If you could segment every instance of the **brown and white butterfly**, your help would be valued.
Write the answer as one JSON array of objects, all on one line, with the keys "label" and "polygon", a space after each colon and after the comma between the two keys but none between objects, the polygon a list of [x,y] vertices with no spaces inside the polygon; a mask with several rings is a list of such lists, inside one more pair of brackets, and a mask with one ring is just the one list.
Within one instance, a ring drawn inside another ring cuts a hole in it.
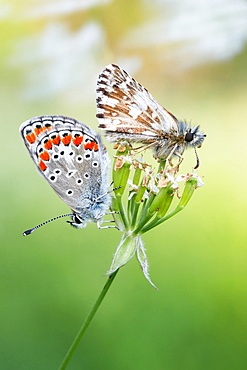
[{"label": "brown and white butterfly", "polygon": [[181,157],[185,149],[191,147],[195,149],[201,146],[206,135],[199,130],[199,126],[192,127],[187,123],[179,120],[172,114],[159,104],[146,89],[121,68],[114,64],[109,64],[99,76],[97,83],[97,117],[99,121],[99,128],[105,130],[105,134],[110,142],[118,142],[122,140],[143,143],[153,148],[154,156],[158,158],[170,158],[174,155]]}]

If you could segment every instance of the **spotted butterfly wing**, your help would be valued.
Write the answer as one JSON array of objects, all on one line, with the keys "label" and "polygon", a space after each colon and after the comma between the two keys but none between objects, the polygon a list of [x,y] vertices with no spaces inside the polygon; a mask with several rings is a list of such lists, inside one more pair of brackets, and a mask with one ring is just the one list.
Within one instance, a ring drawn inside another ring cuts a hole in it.
[{"label": "spotted butterfly wing", "polygon": [[57,194],[72,210],[74,214],[72,225],[76,227],[84,227],[87,220],[97,221],[103,217],[110,204],[108,175],[109,171],[109,160],[106,149],[103,145],[99,135],[86,125],[74,119],[62,116],[43,116],[33,118],[23,123],[20,128],[21,135],[30,155],[32,158],[38,170]]},{"label": "spotted butterfly wing", "polygon": [[114,64],[109,64],[99,76],[97,84],[97,117],[99,121],[99,128],[103,129],[107,138],[112,142],[123,140],[134,142],[140,142],[153,145],[154,153],[156,157],[168,157],[171,152],[174,152],[182,154],[185,148],[190,146],[195,147],[200,146],[204,139],[205,135],[198,130],[198,126],[191,128],[187,123],[178,121],[176,117],[160,105],[145,88],[129,75],[126,71]]}]

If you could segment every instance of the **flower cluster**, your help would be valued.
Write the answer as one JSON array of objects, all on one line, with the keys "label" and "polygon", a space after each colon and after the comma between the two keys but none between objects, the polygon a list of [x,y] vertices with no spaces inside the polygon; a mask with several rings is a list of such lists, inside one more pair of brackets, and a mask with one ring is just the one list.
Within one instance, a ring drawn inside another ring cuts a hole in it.
[{"label": "flower cluster", "polygon": [[[145,276],[152,285],[156,288],[152,282],[149,275],[147,258],[142,240],[142,235],[175,215],[183,209],[187,205],[193,194],[195,189],[203,185],[201,178],[196,173],[188,173],[187,175],[177,174],[180,167],[168,165],[167,160],[160,160],[157,172],[148,164],[144,161],[143,157],[139,159],[135,159],[131,153],[130,148],[128,144],[118,144],[116,147],[117,151],[115,156],[113,169],[114,195],[112,203],[112,210],[116,212],[115,217],[116,225],[123,233],[121,241],[115,253],[110,269],[107,273],[111,274],[127,263],[135,254]],[[173,200],[176,196],[179,200],[173,211],[169,211]],[[179,183],[185,181],[184,190],[180,193]]]}]

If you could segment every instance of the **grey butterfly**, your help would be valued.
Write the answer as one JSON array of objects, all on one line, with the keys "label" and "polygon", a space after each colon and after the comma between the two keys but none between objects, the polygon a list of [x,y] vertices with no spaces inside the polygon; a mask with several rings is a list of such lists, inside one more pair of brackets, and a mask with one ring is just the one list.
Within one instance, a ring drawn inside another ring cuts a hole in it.
[{"label": "grey butterfly", "polygon": [[[82,228],[86,226],[87,221],[95,221],[100,229],[100,221],[109,208],[111,203],[109,176],[109,157],[99,135],[86,125],[72,118],[56,115],[58,116],[42,116],[33,118],[24,122],[20,127],[20,132],[26,147],[38,170],[60,198],[71,208],[73,214],[69,214],[72,218],[71,225],[77,228]],[[24,236],[29,234],[38,227],[25,231]],[[57,217],[62,217],[67,215]]]}]

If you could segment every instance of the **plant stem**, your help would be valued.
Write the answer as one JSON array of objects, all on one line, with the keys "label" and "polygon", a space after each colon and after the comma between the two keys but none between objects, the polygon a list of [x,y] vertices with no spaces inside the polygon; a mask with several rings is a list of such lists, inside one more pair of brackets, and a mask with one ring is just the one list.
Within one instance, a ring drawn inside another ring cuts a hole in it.
[{"label": "plant stem", "polygon": [[154,227],[158,226],[161,223],[167,220],[175,215],[179,212],[185,208],[181,206],[177,206],[173,211],[168,214],[168,215],[158,219],[158,218],[155,219],[144,227],[143,228],[141,231],[142,234],[145,233]]},{"label": "plant stem", "polygon": [[122,221],[125,227],[125,229],[128,229],[128,224],[129,224],[127,219],[125,209],[124,209],[121,197],[117,196],[117,201],[118,211],[120,212]]},{"label": "plant stem", "polygon": [[85,320],[80,329],[72,344],[67,353],[60,367],[59,366],[59,370],[65,370],[67,366],[70,361],[82,338],[87,328],[92,320],[98,309],[105,296],[111,285],[118,271],[117,269],[115,272],[110,275],[98,298],[95,303]]},{"label": "plant stem", "polygon": [[141,203],[135,203],[134,199],[132,203],[133,205],[134,211],[133,211],[131,223],[131,226],[133,229],[136,224],[137,216],[140,204]]}]

